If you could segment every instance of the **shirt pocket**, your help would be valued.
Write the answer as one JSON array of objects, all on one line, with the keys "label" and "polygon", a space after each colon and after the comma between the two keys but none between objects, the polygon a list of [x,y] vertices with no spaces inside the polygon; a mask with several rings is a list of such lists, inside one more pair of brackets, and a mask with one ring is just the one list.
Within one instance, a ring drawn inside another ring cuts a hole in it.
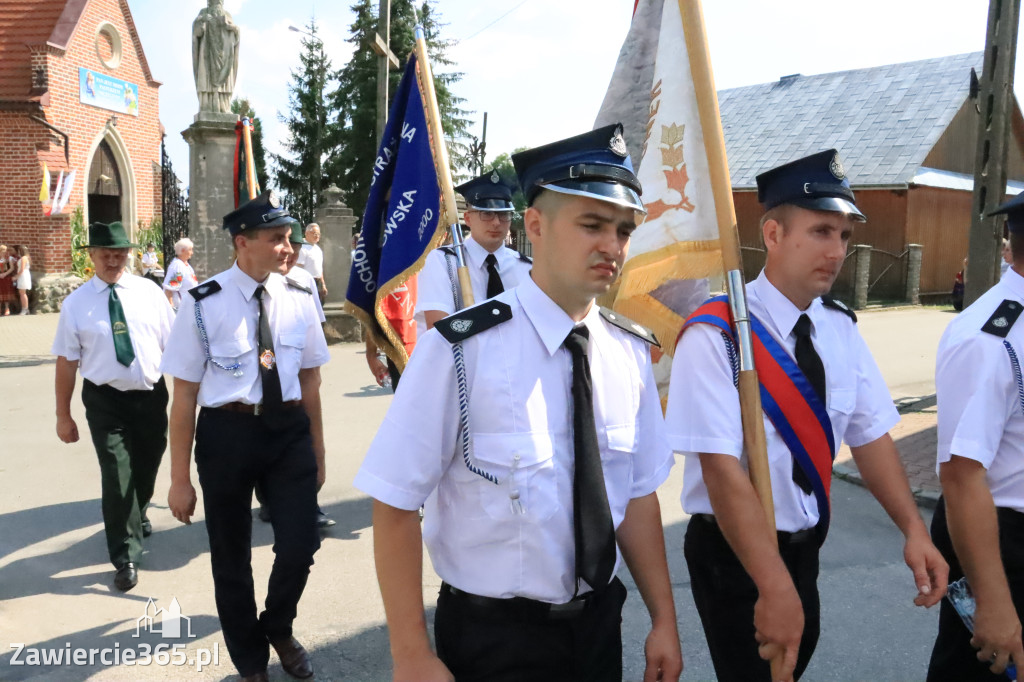
[{"label": "shirt pocket", "polygon": [[210,354],[213,360],[223,365],[231,365],[236,363],[242,363],[242,357],[254,349],[254,341],[247,337],[237,337],[229,340],[212,342],[210,344]]},{"label": "shirt pocket", "polygon": [[621,523],[627,505],[631,498],[633,461],[637,445],[637,431],[635,423],[604,427],[606,445],[601,448],[602,466],[609,503],[615,526]]},{"label": "shirt pocket", "polygon": [[837,450],[849,424],[856,406],[856,390],[852,388],[831,389],[828,396],[828,414],[832,424]]},{"label": "shirt pocket", "polygon": [[[297,371],[301,366],[301,360],[306,341],[305,334],[301,333],[289,332],[280,335],[279,346],[276,350],[279,357],[279,363],[290,372]],[[281,366],[278,371],[284,371]]]},{"label": "shirt pocket", "polygon": [[559,507],[559,483],[554,458],[553,437],[549,432],[504,434],[474,434],[472,456],[479,468],[496,479],[497,485],[481,476],[476,476],[479,481],[477,487],[480,503],[487,516],[499,520],[511,520],[523,516],[535,521],[546,520],[553,516]]}]

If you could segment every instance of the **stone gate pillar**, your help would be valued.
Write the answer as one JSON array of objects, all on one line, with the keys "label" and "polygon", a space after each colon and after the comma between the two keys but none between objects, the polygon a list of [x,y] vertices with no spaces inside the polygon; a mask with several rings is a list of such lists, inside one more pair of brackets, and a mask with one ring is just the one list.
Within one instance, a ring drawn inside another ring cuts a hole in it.
[{"label": "stone gate pillar", "polygon": [[911,305],[919,305],[921,300],[919,296],[923,247],[919,244],[909,244],[907,247],[908,254],[907,273],[905,298]]},{"label": "stone gate pillar", "polygon": [[854,283],[854,303],[853,307],[858,310],[866,307],[868,298],[868,290],[870,283],[870,269],[871,249],[870,245],[859,244],[854,247],[856,251],[855,276]]}]

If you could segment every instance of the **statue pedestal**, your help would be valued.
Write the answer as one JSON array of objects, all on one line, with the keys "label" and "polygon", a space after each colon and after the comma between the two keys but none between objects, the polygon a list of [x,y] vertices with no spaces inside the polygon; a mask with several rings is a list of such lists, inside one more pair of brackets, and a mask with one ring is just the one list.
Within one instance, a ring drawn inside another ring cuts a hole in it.
[{"label": "statue pedestal", "polygon": [[329,343],[340,342],[357,342],[362,340],[361,327],[357,319],[343,311],[351,268],[352,237],[358,220],[353,213],[341,200],[341,191],[334,185],[323,191],[321,204],[315,214],[315,220],[321,229],[321,240],[319,244],[324,254],[324,277],[328,292],[324,307],[327,320],[324,329]]},{"label": "statue pedestal", "polygon": [[234,114],[201,112],[195,116],[194,123],[181,133],[190,146],[189,188],[190,210],[189,236],[196,246],[190,263],[201,281],[231,266],[234,259],[232,244],[229,235],[221,228],[223,216],[234,210],[234,178],[235,128],[238,116]]}]

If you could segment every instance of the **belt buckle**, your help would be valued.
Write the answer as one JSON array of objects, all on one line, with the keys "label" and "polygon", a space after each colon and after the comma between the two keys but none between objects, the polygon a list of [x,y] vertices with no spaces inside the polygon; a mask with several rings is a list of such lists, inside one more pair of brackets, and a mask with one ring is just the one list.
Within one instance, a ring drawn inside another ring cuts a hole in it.
[{"label": "belt buckle", "polygon": [[262,403],[257,403],[259,404],[254,404],[253,408],[253,412],[254,416],[258,416],[261,414],[262,410]]}]

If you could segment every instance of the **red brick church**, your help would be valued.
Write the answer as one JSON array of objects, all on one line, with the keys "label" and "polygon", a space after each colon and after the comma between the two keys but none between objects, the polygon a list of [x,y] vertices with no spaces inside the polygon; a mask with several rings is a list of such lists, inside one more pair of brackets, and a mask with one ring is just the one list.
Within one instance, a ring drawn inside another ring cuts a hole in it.
[{"label": "red brick church", "polygon": [[[27,245],[32,256],[34,274],[67,272],[71,266],[71,218],[78,206],[83,209],[86,226],[91,221],[122,221],[133,234],[160,216],[161,177],[160,168],[161,125],[159,119],[158,83],[150,70],[126,0],[0,0],[0,206],[0,243]],[[52,213],[58,181],[75,173],[69,193],[65,182],[61,192],[68,200],[61,214]],[[50,175],[49,198],[41,202],[44,163]]]}]

